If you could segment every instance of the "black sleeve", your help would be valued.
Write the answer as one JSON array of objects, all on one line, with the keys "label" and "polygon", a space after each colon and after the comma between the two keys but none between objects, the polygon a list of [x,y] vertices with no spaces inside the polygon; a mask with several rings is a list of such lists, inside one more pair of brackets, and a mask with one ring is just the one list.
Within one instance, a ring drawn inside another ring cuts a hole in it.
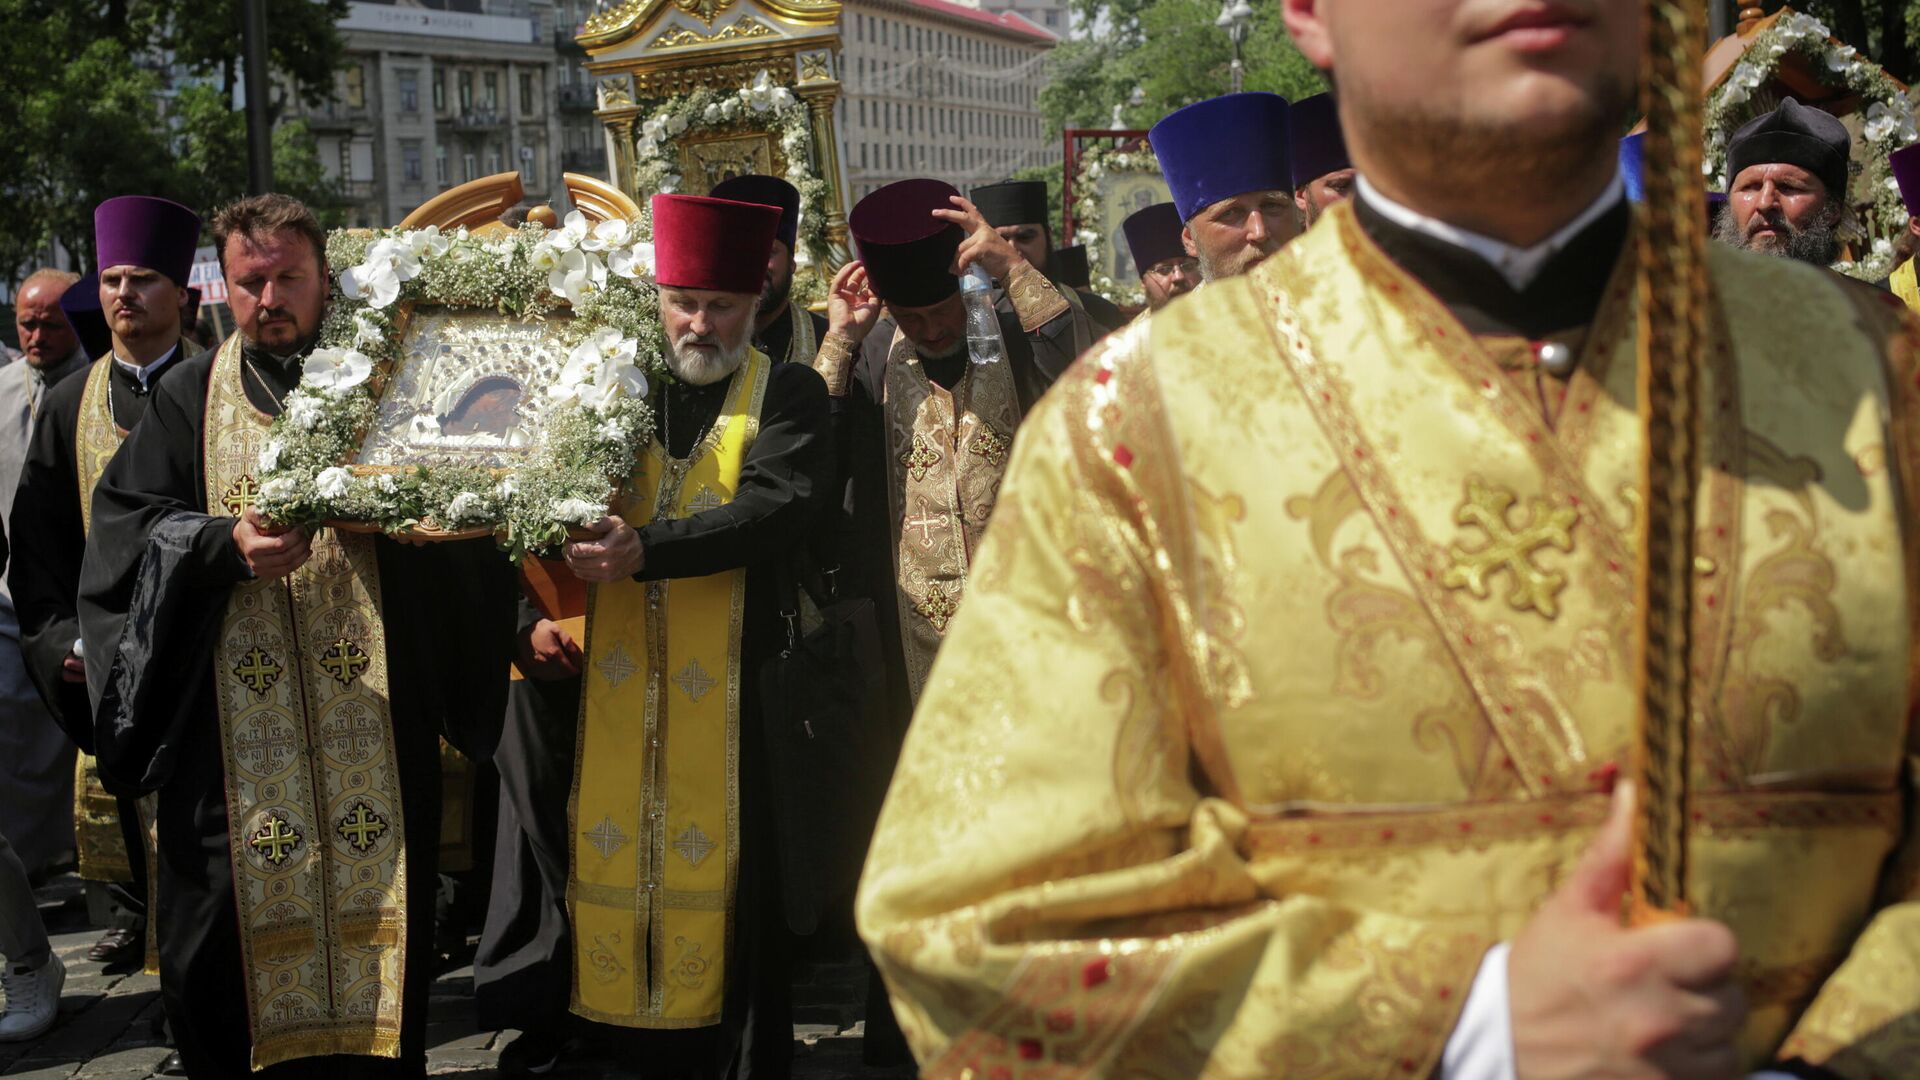
[{"label": "black sleeve", "polygon": [[157,389],[146,415],[110,463],[94,493],[93,520],[80,577],[78,613],[86,653],[96,752],[106,779],[137,791],[154,790],[171,775],[173,762],[191,737],[199,689],[211,669],[216,629],[233,585],[248,576],[231,538],[232,518],[207,515],[201,483],[200,449],[206,380],[211,359],[206,357],[188,361]]},{"label": "black sleeve", "polygon": [[22,651],[29,676],[55,720],[82,749],[92,749],[90,717],[85,687],[63,681],[63,665],[79,635],[76,606],[85,536],[79,502],[75,441],[75,430],[86,377],[84,370],[64,380],[49,393],[38,417],[21,472],[8,527],[13,553],[12,595],[20,625]]},{"label": "black sleeve", "polygon": [[641,581],[704,576],[750,565],[805,535],[822,501],[828,497],[834,465],[828,398],[822,378],[810,368],[797,364],[774,364],[762,404],[760,430],[744,461],[738,487],[729,504],[679,519],[651,522],[637,530],[644,549],[644,567],[634,578]]},{"label": "black sleeve", "polygon": [[[490,760],[497,745],[504,714],[517,620],[517,571],[491,538],[413,546],[382,537],[376,540],[382,587],[381,610],[387,633],[390,669],[404,673],[419,700],[406,702],[406,711],[433,717],[446,740],[473,760]],[[396,702],[395,722],[402,720],[400,703]]]}]

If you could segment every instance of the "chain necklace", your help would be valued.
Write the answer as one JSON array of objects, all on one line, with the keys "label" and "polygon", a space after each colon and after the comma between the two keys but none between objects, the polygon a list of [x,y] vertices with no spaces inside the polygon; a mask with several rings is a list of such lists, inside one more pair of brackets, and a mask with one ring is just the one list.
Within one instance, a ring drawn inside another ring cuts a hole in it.
[{"label": "chain necklace", "polygon": [[707,420],[697,432],[685,458],[674,455],[672,433],[672,415],[673,383],[663,387],[662,403],[663,421],[663,447],[667,457],[678,465],[692,458],[711,430],[713,419]]}]

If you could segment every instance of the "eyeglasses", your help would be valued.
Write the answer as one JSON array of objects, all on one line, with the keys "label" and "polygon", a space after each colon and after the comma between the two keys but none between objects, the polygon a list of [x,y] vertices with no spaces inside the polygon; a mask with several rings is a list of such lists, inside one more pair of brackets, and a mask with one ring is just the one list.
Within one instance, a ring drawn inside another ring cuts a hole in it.
[{"label": "eyeglasses", "polygon": [[1148,268],[1145,273],[1160,278],[1171,278],[1177,270],[1187,276],[1195,276],[1198,272],[1198,258],[1188,257],[1165,259]]}]

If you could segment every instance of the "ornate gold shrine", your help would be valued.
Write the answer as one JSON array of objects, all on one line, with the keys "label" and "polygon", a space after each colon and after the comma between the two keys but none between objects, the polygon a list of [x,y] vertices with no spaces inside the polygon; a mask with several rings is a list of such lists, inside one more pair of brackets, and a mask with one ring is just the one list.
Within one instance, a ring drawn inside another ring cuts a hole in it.
[{"label": "ornate gold shrine", "polygon": [[[848,261],[844,186],[832,109],[841,88],[838,80],[840,3],[836,0],[627,0],[589,18],[577,40],[588,51],[587,69],[596,77],[598,116],[606,127],[614,185],[642,204],[655,192],[640,189],[635,169],[636,143],[641,127],[664,100],[704,87],[728,92],[752,85],[764,71],[772,84],[788,87],[807,107],[811,117],[812,171],[828,185],[826,251],[810,251],[814,264],[834,269]],[[703,195],[725,177],[749,172],[784,175],[787,163],[778,133],[750,116],[722,127],[691,129],[673,142],[682,174],[678,192]]]}]

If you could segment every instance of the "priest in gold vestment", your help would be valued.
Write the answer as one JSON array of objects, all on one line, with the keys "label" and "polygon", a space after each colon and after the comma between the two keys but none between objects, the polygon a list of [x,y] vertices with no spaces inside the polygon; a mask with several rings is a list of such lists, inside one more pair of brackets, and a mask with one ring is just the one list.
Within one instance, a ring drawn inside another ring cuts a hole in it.
[{"label": "priest in gold vestment", "polygon": [[1616,173],[1614,126],[1630,105],[1640,38],[1632,4],[1531,7],[1473,0],[1284,0],[1288,24],[1307,57],[1338,72],[1341,115],[1361,180],[1357,197],[1251,273],[1177,300],[1082,359],[1026,421],[963,608],[919,706],[867,865],[858,912],[926,1076],[1335,1077],[1910,1075],[1920,1056],[1920,919],[1910,817],[1916,544],[1912,531],[1916,331],[1900,310],[1800,264],[1714,248],[1695,591],[1695,755],[1690,919],[1625,929],[1617,916],[1627,874],[1626,790],[1606,796],[1632,751],[1633,528],[1641,435],[1635,407],[1634,222]]}]

